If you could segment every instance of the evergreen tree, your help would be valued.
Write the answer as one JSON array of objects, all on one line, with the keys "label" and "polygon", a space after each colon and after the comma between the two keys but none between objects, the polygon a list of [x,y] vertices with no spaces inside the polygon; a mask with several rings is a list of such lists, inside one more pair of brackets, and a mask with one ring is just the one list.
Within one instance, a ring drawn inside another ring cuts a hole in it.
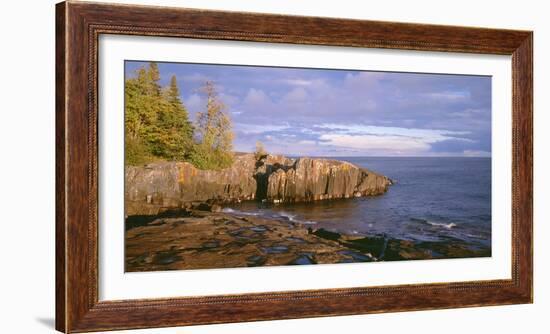
[{"label": "evergreen tree", "polygon": [[160,111],[158,120],[159,128],[159,132],[158,136],[160,148],[159,155],[169,160],[184,160],[189,158],[193,145],[193,127],[189,119],[188,112],[181,101],[179,89],[177,83],[176,77],[172,75],[170,84],[165,93],[165,103]]},{"label": "evergreen tree", "polygon": [[136,71],[136,75],[125,80],[125,151],[126,163],[130,165],[144,164],[156,160],[191,161],[197,168],[210,169],[217,169],[229,166],[233,162],[232,147],[233,133],[231,129],[231,122],[225,111],[225,106],[219,99],[214,86],[210,81],[206,83],[203,90],[207,98],[206,111],[198,113],[197,122],[197,142],[194,141],[194,129],[192,124],[189,120],[189,114],[180,97],[180,92],[176,77],[172,76],[169,85],[163,89],[160,84],[160,72],[157,64],[152,62]]},{"label": "evergreen tree", "polygon": [[154,96],[160,96],[161,92],[161,88],[159,83],[160,79],[160,72],[158,66],[156,62],[150,62],[149,65],[148,76],[150,93]]},{"label": "evergreen tree", "polygon": [[125,115],[126,149],[126,159],[129,164],[140,164],[152,160],[151,143],[151,139],[155,137],[156,133],[156,125],[160,101],[159,97],[154,92],[154,88],[158,83],[152,80],[149,71],[144,68],[140,68],[137,72],[137,77],[133,78],[127,79],[125,83]]},{"label": "evergreen tree", "polygon": [[161,88],[159,83],[160,77],[158,66],[154,63],[150,63],[148,68],[143,67],[137,70],[136,77],[127,79],[125,83],[125,105],[126,161],[130,164],[142,164],[153,160],[157,157],[162,157],[162,145],[159,141],[161,130],[159,126],[158,119],[161,111],[167,108],[168,104],[160,94]]},{"label": "evergreen tree", "polygon": [[180,99],[180,91],[178,87],[176,75],[172,75],[167,93],[167,98],[168,102],[174,105],[178,105],[183,103]]}]

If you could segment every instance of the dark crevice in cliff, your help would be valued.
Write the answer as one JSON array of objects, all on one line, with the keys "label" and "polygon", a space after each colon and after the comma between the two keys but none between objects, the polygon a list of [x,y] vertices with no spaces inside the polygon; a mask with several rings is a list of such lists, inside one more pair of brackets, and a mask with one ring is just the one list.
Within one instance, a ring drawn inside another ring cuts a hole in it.
[{"label": "dark crevice in cliff", "polygon": [[261,201],[267,197],[267,190],[268,182],[267,167],[263,160],[258,160],[255,164],[255,172],[253,177],[256,181],[256,189],[255,198],[257,201]]},{"label": "dark crevice in cliff", "polygon": [[257,161],[255,165],[256,169],[254,173],[254,178],[256,181],[256,188],[255,199],[258,201],[262,201],[267,199],[268,192],[269,180],[270,175],[278,171],[278,170],[282,170],[285,172],[293,168],[295,168],[295,164],[289,165],[285,165],[278,163],[271,164],[267,164],[264,159],[262,159]]},{"label": "dark crevice in cliff", "polygon": [[266,199],[267,195],[268,179],[267,173],[256,173],[254,176],[256,183],[257,189],[256,187],[255,199],[259,201]]}]

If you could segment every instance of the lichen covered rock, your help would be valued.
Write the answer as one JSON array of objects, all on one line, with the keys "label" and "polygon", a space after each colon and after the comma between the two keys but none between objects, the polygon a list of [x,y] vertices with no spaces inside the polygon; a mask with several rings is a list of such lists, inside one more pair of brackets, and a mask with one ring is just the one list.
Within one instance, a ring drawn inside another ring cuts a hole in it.
[{"label": "lichen covered rock", "polygon": [[270,174],[268,181],[267,194],[266,199],[271,202],[303,202],[330,199],[348,198],[383,194],[391,183],[388,178],[346,162],[334,160],[322,159],[299,158],[290,169],[280,168]]},{"label": "lichen covered rock", "polygon": [[237,155],[231,167],[220,170],[201,170],[186,162],[157,162],[142,166],[127,166],[125,173],[125,197],[126,215],[154,215],[167,208],[190,208],[198,202],[229,203],[250,200],[258,200],[276,203],[283,202],[298,202],[377,195],[384,193],[392,182],[386,177],[343,161],[323,159],[301,158],[295,160],[279,155],[268,155],[257,161],[252,153]]},{"label": "lichen covered rock", "polygon": [[256,181],[253,175],[256,162],[251,155],[243,155],[236,157],[232,167],[221,170],[201,170],[186,162],[162,162],[152,163],[142,167],[128,166],[125,173],[125,189],[126,215],[147,214],[157,214],[161,208],[182,207],[190,206],[196,202],[212,201],[221,203],[255,199],[256,192]]}]

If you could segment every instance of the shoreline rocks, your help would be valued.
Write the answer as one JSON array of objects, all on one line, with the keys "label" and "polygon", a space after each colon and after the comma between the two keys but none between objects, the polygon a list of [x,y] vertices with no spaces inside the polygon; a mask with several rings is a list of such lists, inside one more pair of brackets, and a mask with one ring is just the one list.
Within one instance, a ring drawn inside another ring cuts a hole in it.
[{"label": "shoreline rocks", "polygon": [[[336,242],[320,238],[297,224],[290,222],[276,221],[259,217],[251,217],[218,212],[192,211],[187,216],[155,218],[144,224],[134,226],[126,231],[125,254],[125,272],[169,270],[226,268],[294,264],[338,263],[352,260],[351,256],[341,253],[347,249]],[[132,223],[130,218],[127,224]]]},{"label": "shoreline rocks", "polygon": [[439,242],[415,242],[378,236],[348,235],[304,225],[286,220],[222,212],[215,212],[195,210],[173,210],[154,216],[131,216],[126,219],[125,244],[125,272],[246,267],[257,266],[323,264],[447,258],[482,257],[491,255],[490,249],[475,249],[457,239]]},{"label": "shoreline rocks", "polygon": [[303,202],[333,199],[380,195],[384,193],[392,183],[389,178],[344,161],[306,158],[291,159],[280,155],[267,155],[258,160],[251,154],[236,155],[233,166],[219,171],[198,169],[188,162],[157,162],[142,166],[127,166],[125,170],[125,206],[126,216],[135,215],[153,215],[169,208],[190,208],[197,202],[222,204],[253,200],[281,203]]}]

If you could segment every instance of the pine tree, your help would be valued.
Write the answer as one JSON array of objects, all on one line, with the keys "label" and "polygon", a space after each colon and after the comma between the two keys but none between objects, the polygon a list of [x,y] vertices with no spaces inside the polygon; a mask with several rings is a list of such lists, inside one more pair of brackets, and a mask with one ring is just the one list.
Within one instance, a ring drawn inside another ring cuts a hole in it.
[{"label": "pine tree", "polygon": [[161,92],[161,87],[159,83],[160,79],[160,72],[158,66],[156,62],[150,62],[149,65],[148,76],[149,81],[150,93],[155,96],[160,96]]},{"label": "pine tree", "polygon": [[158,67],[155,63],[150,63],[147,68],[143,67],[138,69],[134,78],[128,78],[125,83],[125,105],[126,161],[130,164],[139,164],[148,162],[153,160],[157,157],[162,157],[162,143],[160,139],[162,130],[158,121],[160,115],[163,110],[167,109],[169,104],[161,95],[160,78]]},{"label": "pine tree", "polygon": [[157,154],[169,160],[185,160],[190,156],[193,145],[193,127],[189,119],[188,113],[181,100],[176,77],[172,75],[169,87],[166,89],[165,96],[166,103],[160,111],[158,120],[160,133],[158,134],[160,147],[161,151]]},{"label": "pine tree", "polygon": [[127,79],[125,83],[125,121],[126,143],[126,159],[129,164],[139,164],[152,160],[152,143],[157,131],[156,125],[160,102],[160,97],[155,92],[158,82],[153,80],[150,71],[143,67],[136,72],[136,77]]},{"label": "pine tree", "polygon": [[180,91],[178,87],[176,75],[172,75],[170,82],[169,88],[167,94],[167,98],[169,103],[176,105],[182,104],[181,100],[180,99]]},{"label": "pine tree", "polygon": [[194,141],[194,126],[189,120],[189,113],[182,102],[176,76],[172,76],[169,85],[163,89],[160,84],[160,72],[157,64],[153,62],[137,70],[135,76],[125,80],[125,149],[126,163],[132,165],[147,163],[159,159],[164,160],[189,161],[199,168],[208,169],[217,169],[224,168],[230,165],[233,159],[232,148],[233,135],[230,118],[224,111],[226,107],[219,98],[212,82],[206,82],[203,91],[207,98],[206,111],[198,113],[196,134],[197,142]]}]

